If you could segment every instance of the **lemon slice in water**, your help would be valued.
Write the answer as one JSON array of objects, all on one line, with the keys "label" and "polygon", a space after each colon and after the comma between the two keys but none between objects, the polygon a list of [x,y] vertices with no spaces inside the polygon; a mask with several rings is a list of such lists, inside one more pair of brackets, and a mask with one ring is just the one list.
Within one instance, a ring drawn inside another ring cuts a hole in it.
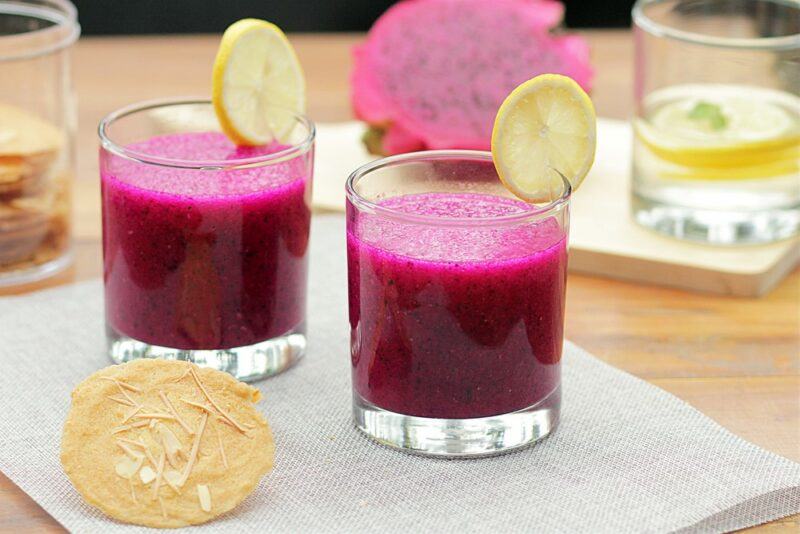
[{"label": "lemon slice in water", "polygon": [[233,24],[224,32],[214,64],[212,96],[214,108],[222,130],[231,140],[240,145],[261,145],[286,136],[294,123],[292,112],[305,113],[305,82],[300,64],[292,47],[283,32],[275,25],[262,20],[244,19]]},{"label": "lemon slice in water", "polygon": [[[800,123],[792,109],[800,109],[800,99],[774,91],[734,86],[676,86],[652,94],[647,105],[651,110],[645,120],[636,121],[636,135],[655,154],[665,161],[678,165],[708,169],[727,169],[719,175],[734,179],[743,167],[758,166],[761,172],[772,170],[779,174],[796,171],[800,150]],[[713,172],[705,171],[699,174],[707,179],[713,177]],[[748,177],[750,173],[746,173],[741,177]]]}]

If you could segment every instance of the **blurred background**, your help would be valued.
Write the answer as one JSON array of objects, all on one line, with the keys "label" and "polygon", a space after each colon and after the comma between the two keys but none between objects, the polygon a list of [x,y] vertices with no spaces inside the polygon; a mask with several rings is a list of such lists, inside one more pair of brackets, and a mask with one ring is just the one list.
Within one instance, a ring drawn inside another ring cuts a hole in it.
[{"label": "blurred background", "polygon": [[[288,2],[260,0],[73,0],[78,9],[84,35],[184,33],[215,33],[223,30],[231,23],[243,17],[255,17],[274,21],[286,31],[299,32],[366,31],[377,17],[395,1],[385,0],[307,0]],[[634,0],[606,0],[599,2],[588,0],[562,0],[566,7],[565,22],[567,27],[575,28],[592,27],[627,27],[630,23],[630,12]]]}]

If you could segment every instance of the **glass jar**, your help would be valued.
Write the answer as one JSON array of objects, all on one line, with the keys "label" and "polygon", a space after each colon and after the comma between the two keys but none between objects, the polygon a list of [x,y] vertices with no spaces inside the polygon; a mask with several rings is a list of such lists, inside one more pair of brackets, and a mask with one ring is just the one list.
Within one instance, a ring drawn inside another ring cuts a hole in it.
[{"label": "glass jar", "polygon": [[70,48],[80,34],[75,7],[68,0],[0,0],[0,69],[3,75],[0,85],[0,286],[34,281],[51,275],[66,267],[71,262],[71,184],[75,171],[74,143],[76,127],[76,104],[72,89],[70,57]]},{"label": "glass jar", "polygon": [[266,110],[272,117],[287,115],[280,123],[291,125],[278,141],[259,147],[236,147],[220,130],[211,102],[199,100],[169,100],[133,105],[110,114],[99,124],[102,203],[105,306],[110,357],[116,363],[142,358],[182,359],[230,373],[240,380],[253,381],[283,371],[304,355],[306,346],[305,328],[311,181],[313,168],[314,126],[307,118],[278,108]]},{"label": "glass jar", "polygon": [[800,228],[800,3],[784,0],[638,0],[633,9],[635,48],[635,86],[636,108],[634,144],[632,202],[634,219],[641,225],[677,238],[721,245],[768,243],[795,235]]},{"label": "glass jar", "polygon": [[517,200],[499,181],[490,152],[454,151],[419,152],[386,158],[366,165],[354,172],[347,181],[347,245],[354,419],[359,430],[383,444],[418,453],[439,456],[478,456],[495,454],[530,444],[552,432],[558,422],[560,406],[560,360],[562,355],[570,189],[567,180],[549,203],[536,206]]}]

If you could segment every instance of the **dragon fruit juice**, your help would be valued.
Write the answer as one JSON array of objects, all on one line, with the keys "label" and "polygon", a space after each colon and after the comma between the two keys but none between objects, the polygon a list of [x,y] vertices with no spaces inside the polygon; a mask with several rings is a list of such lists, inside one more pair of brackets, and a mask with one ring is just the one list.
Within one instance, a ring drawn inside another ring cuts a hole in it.
[{"label": "dragon fruit juice", "polygon": [[[347,245],[348,256],[353,387],[356,394],[378,408],[401,414],[431,418],[465,419],[505,414],[531,407],[559,391],[567,259],[566,228],[554,217],[508,226],[412,223],[361,212],[349,202]],[[528,211],[529,205],[513,199],[476,193],[423,193],[392,197],[377,204],[394,212],[450,218],[489,218]]]},{"label": "dragon fruit juice", "polygon": [[[180,349],[221,349],[251,345],[281,335],[303,325],[305,314],[305,296],[310,218],[309,198],[312,154],[307,153],[280,163],[233,170],[194,170],[144,164],[101,150],[104,272],[107,323],[118,333],[149,344]],[[237,147],[219,132],[159,135],[126,148],[153,156],[189,160],[229,160],[264,156],[286,148],[278,144],[260,147]]]}]

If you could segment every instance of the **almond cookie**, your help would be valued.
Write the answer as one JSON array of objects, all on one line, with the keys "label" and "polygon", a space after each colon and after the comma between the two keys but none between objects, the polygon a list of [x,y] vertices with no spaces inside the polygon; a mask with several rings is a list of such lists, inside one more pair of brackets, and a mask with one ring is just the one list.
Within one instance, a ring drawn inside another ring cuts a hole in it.
[{"label": "almond cookie", "polygon": [[0,157],[0,201],[12,199],[24,196],[27,194],[35,194],[40,188],[41,182],[40,175],[33,172],[32,166],[21,158]]},{"label": "almond cookie", "polygon": [[5,104],[0,104],[0,200],[5,200],[35,194],[46,185],[48,171],[57,158],[64,142],[64,136],[59,128],[36,115],[23,109]]},{"label": "almond cookie", "polygon": [[61,462],[68,477],[87,502],[117,520],[151,527],[171,528],[204,523],[232,509],[254,490],[261,478],[273,467],[274,444],[269,426],[253,405],[260,399],[260,392],[225,373],[178,361],[143,359],[102,369],[81,382],[72,393],[72,404],[64,429],[61,448]]},{"label": "almond cookie", "polygon": [[7,200],[36,194],[43,190],[49,181],[50,167],[56,158],[55,153],[25,157],[15,156],[0,156],[0,200]]},{"label": "almond cookie", "polygon": [[0,268],[32,258],[36,251],[44,241],[50,229],[50,216],[45,212],[38,210],[28,210],[0,203]]},{"label": "almond cookie", "polygon": [[57,127],[34,114],[17,107],[4,104],[0,104],[0,156],[16,156],[29,157],[46,155],[58,152],[63,144],[63,134]]}]

